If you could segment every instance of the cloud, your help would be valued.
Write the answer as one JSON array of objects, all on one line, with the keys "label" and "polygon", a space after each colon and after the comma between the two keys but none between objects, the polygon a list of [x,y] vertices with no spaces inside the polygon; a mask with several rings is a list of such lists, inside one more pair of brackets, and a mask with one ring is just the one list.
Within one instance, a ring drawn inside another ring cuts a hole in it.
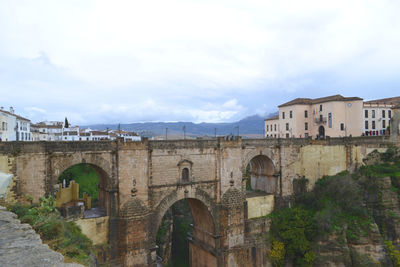
[{"label": "cloud", "polygon": [[[233,0],[209,1],[178,0],[164,1],[130,1],[126,0],[108,1],[17,1],[5,0],[0,11],[0,78],[1,106],[15,106],[23,115],[32,116],[33,121],[45,118],[62,120],[66,116],[79,123],[154,121],[165,120],[232,121],[256,112],[261,113],[274,111],[278,105],[295,97],[317,97],[339,93],[370,98],[392,96],[400,84],[400,34],[400,23],[397,12],[400,8],[400,1],[384,1],[362,0],[321,2],[316,0],[290,1]],[[43,109],[45,113],[33,110],[28,107]]]}]

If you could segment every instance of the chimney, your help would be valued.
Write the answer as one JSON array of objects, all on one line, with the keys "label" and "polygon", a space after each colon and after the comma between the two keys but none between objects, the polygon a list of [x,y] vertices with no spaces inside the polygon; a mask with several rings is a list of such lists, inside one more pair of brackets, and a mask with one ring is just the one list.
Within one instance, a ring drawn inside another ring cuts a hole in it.
[{"label": "chimney", "polygon": [[12,107],[10,107],[10,113],[14,114],[14,108]]}]

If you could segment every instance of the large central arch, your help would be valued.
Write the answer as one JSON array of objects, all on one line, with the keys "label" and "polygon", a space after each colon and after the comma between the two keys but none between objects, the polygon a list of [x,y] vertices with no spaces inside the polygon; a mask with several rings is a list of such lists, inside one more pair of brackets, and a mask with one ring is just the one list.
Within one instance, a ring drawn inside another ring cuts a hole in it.
[{"label": "large central arch", "polygon": [[215,212],[211,200],[205,192],[191,196],[188,195],[179,197],[177,192],[173,192],[162,200],[153,213],[153,223],[150,230],[151,236],[151,241],[155,247],[157,230],[159,229],[164,215],[172,205],[181,200],[185,200],[189,205],[193,220],[193,235],[189,241],[189,252],[190,262],[192,267],[200,266],[205,267],[214,267],[218,266],[218,263],[216,249],[216,241]]}]

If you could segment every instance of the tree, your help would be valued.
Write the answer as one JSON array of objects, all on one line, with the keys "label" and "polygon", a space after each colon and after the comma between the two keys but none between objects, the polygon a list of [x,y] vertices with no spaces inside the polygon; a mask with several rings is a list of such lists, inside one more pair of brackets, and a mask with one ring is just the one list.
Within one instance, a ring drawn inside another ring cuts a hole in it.
[{"label": "tree", "polygon": [[65,123],[64,127],[67,128],[69,128],[70,125],[68,121],[67,117],[65,117]]}]

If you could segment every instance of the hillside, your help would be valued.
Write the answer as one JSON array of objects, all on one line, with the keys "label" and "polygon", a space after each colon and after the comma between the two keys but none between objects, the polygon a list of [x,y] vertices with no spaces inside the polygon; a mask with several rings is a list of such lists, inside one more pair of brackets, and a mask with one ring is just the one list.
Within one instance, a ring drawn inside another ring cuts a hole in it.
[{"label": "hillside", "polygon": [[[272,116],[276,114],[269,114],[265,116],[255,115],[247,117],[239,121],[230,123],[208,123],[178,122],[150,122],[138,123],[120,124],[122,130],[138,132],[144,136],[150,136],[165,135],[166,129],[168,127],[168,135],[183,135],[183,127],[186,127],[186,136],[214,136],[215,132],[219,135],[237,134],[239,129],[239,135],[254,137],[261,137],[264,133],[264,119]],[[118,124],[97,124],[95,125],[81,126],[99,130],[112,129],[118,129]]]}]

